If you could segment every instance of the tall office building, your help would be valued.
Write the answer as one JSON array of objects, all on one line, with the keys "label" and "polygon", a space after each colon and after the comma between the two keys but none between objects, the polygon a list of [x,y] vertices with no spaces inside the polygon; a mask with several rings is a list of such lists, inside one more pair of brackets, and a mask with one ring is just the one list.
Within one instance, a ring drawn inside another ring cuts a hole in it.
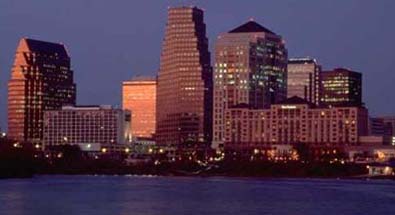
[{"label": "tall office building", "polygon": [[16,53],[14,64],[12,68],[11,75],[8,85],[8,131],[9,137],[20,141],[39,142],[42,140],[43,130],[43,114],[45,110],[50,110],[59,109],[64,105],[75,104],[76,96],[76,86],[73,81],[73,72],[70,67],[70,58],[63,44],[59,44],[24,38],[20,40]]},{"label": "tall office building", "polygon": [[212,101],[212,72],[210,64],[210,54],[208,50],[208,40],[206,36],[206,26],[203,19],[203,11],[195,7],[178,7],[168,9],[168,17],[162,49],[160,68],[157,87],[157,120],[156,139],[158,144],[184,146],[184,143],[207,143],[211,141]]},{"label": "tall office building", "polygon": [[128,81],[124,81],[122,87],[122,108],[131,111],[131,129],[133,138],[152,138],[155,132],[156,118],[156,78],[144,77],[138,77]]},{"label": "tall office building", "polygon": [[362,98],[362,74],[357,72],[342,68],[337,68],[331,71],[321,72],[321,84],[322,82],[321,91],[321,104],[331,106],[359,106],[363,105]]},{"label": "tall office building", "polygon": [[270,104],[279,102],[286,99],[287,75],[287,66],[288,56],[284,41],[281,36],[276,34],[268,29],[253,21],[250,21],[226,33],[221,34],[216,41],[215,50],[214,100],[213,141],[212,148],[219,148],[224,141],[225,123],[224,117],[226,109],[243,104],[248,108],[257,109],[269,108]]},{"label": "tall office building", "polygon": [[315,59],[309,58],[293,58],[288,61],[288,70],[287,77],[288,75],[287,86],[287,97],[289,98],[295,96],[297,96],[317,105],[319,104],[320,75],[321,71],[321,67]]}]

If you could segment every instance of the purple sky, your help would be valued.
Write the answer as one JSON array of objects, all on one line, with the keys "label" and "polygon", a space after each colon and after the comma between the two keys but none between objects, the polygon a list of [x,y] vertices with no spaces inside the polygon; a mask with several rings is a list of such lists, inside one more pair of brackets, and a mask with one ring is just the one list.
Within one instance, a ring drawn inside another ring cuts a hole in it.
[{"label": "purple sky", "polygon": [[78,92],[78,104],[105,104],[120,105],[121,82],[137,75],[155,75],[158,69],[161,45],[166,20],[167,6],[194,5],[205,9],[205,17],[211,49],[218,34],[236,27],[252,17],[258,22],[284,37],[291,57],[304,56],[315,57],[322,64],[324,69],[343,66],[363,73],[363,94],[365,102],[372,115],[395,115],[395,96],[394,91],[395,69],[395,1],[391,0],[374,1],[370,0],[334,0],[328,1],[306,0],[207,0],[196,1],[120,0],[113,1],[103,0],[69,0],[65,1],[43,0],[0,0],[0,126],[4,128],[6,124],[6,102],[7,86],[16,46],[20,38],[24,36],[66,44],[71,56]]}]

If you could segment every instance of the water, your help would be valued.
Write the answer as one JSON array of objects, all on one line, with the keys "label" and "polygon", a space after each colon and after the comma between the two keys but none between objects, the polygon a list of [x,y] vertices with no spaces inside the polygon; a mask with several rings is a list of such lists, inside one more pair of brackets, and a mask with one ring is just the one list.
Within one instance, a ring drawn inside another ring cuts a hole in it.
[{"label": "water", "polygon": [[353,214],[395,214],[395,181],[379,180],[367,180],[297,179],[244,179],[222,178],[192,178],[125,176],[39,176],[32,179],[20,179],[0,180],[0,215],[69,215],[73,214],[94,215],[157,215],[161,214],[182,215],[202,214],[206,215],[235,214],[239,215],[244,214],[254,215],[271,214],[277,215],[288,214],[296,215],[303,214],[336,214],[340,215]]}]

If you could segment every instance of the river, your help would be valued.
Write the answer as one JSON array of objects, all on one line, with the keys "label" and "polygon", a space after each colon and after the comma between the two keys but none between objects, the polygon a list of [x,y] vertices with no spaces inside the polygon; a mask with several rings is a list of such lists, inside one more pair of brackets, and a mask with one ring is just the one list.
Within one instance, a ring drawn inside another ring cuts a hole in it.
[{"label": "river", "polygon": [[395,181],[383,180],[347,180],[325,179],[266,179],[222,178],[217,177],[209,178],[168,177],[128,176],[37,176],[31,179],[14,179],[0,180],[0,215],[11,215],[152,215],[189,215],[200,214],[204,215],[241,214],[257,215],[268,214],[278,215],[333,214],[341,215],[352,214],[373,214],[388,215],[395,214]]}]

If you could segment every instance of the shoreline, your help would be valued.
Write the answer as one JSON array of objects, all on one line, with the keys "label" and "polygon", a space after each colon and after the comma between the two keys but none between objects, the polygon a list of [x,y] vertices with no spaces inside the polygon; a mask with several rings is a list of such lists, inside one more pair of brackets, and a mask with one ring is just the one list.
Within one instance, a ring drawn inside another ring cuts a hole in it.
[{"label": "shoreline", "polygon": [[134,177],[165,177],[172,178],[170,177],[179,178],[184,178],[182,177],[191,178],[217,178],[240,179],[260,179],[265,180],[269,179],[273,180],[292,179],[312,179],[335,180],[359,180],[363,181],[368,180],[391,180],[395,181],[395,176],[370,176],[366,175],[352,176],[341,177],[309,176],[250,176],[246,176],[227,174],[210,174],[198,175],[176,174],[148,174],[112,173],[64,173],[58,172],[60,173],[40,173],[31,175],[17,176],[12,176],[8,177],[0,176],[0,181],[10,179],[32,179],[36,177],[45,176],[106,176],[113,177],[111,176]]}]

